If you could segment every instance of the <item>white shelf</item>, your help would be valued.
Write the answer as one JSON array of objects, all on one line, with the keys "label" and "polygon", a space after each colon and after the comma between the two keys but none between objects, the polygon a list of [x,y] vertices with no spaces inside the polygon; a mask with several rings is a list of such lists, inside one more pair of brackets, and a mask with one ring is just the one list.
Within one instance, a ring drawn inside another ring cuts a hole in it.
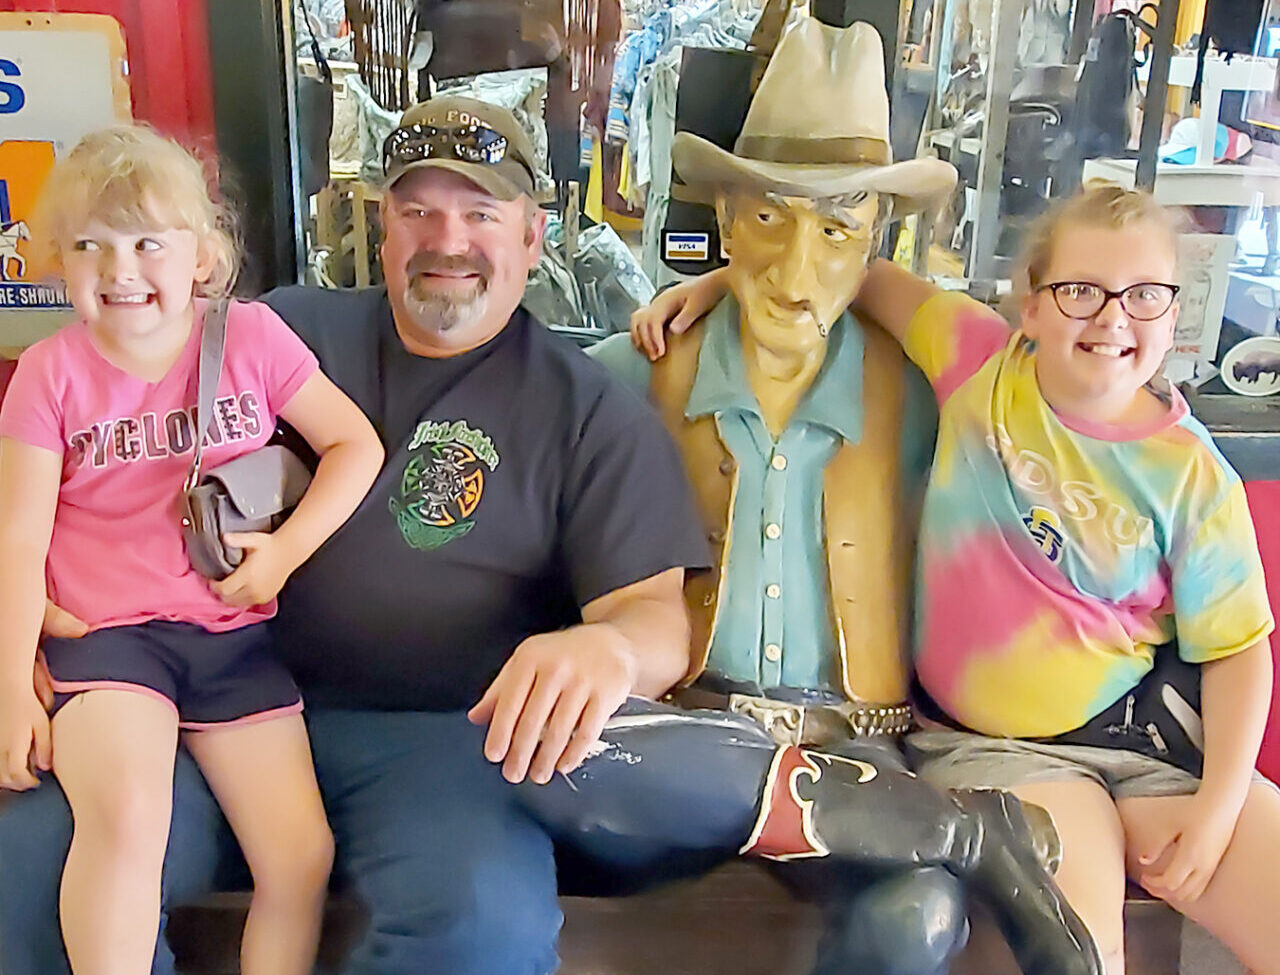
[{"label": "white shelf", "polygon": [[[1205,58],[1200,111],[1201,129],[1195,162],[1196,166],[1212,164],[1222,91],[1246,91],[1275,90],[1277,59],[1237,55],[1229,62],[1221,56],[1210,55]],[[1181,55],[1171,58],[1168,85],[1179,87],[1191,87],[1194,83],[1197,58],[1193,55]],[[1138,73],[1139,78],[1145,81],[1149,73],[1149,66],[1143,66]]]},{"label": "white shelf", "polygon": [[[950,131],[933,132],[929,137],[930,144],[950,149],[954,148],[955,142],[955,133]],[[977,137],[963,137],[960,141],[960,152],[970,155],[977,156],[981,150],[981,139]]]},{"label": "white shelf", "polygon": [[[1154,191],[1155,198],[1162,204],[1176,206],[1233,206],[1250,207],[1260,200],[1263,206],[1280,206],[1280,166],[1265,160],[1255,160],[1251,165],[1180,165],[1169,163],[1158,163]],[[1101,179],[1132,188],[1135,182],[1136,159],[1095,159],[1084,162],[1083,180]]]}]

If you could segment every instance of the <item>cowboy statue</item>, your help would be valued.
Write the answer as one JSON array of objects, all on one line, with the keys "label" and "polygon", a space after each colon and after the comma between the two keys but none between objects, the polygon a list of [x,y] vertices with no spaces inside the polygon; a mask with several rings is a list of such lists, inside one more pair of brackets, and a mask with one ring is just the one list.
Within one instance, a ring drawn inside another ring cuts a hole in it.
[{"label": "cowboy statue", "polygon": [[654,878],[699,872],[738,854],[769,859],[788,886],[824,904],[828,927],[818,951],[817,973],[941,974],[967,937],[962,887],[990,906],[1025,973],[1083,975],[1102,971],[1096,949],[1032,848],[1057,842],[1047,816],[998,791],[940,793],[908,773],[896,741],[910,723],[905,654],[915,512],[931,453],[934,417],[929,390],[892,341],[847,313],[888,216],[932,206],[954,187],[955,172],[937,159],[891,163],[882,51],[877,33],[863,22],[841,30],[802,18],[782,38],[761,80],[733,154],[685,132],[675,136],[673,166],[689,190],[716,205],[733,292],[708,316],[706,327],[672,338],[667,356],[651,365],[620,334],[599,345],[597,356],[649,395],[678,443],[717,557],[715,571],[690,578],[685,590],[693,628],[690,674],[669,703],[630,701],[613,718],[585,764],[545,786],[523,785],[522,799],[562,845],[603,867]]}]

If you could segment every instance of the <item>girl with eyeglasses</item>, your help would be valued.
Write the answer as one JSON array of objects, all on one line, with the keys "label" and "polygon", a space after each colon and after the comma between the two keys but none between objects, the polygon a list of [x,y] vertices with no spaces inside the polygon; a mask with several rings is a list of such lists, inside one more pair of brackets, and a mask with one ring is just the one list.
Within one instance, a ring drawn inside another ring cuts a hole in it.
[{"label": "girl with eyeglasses", "polygon": [[[1147,194],[1106,185],[1091,187],[1049,212],[1029,236],[1019,329],[963,294],[944,293],[886,261],[873,263],[853,310],[890,331],[934,387],[940,413],[936,453],[919,539],[915,656],[922,726],[906,742],[920,774],[941,787],[1002,787],[1050,811],[1061,835],[1064,857],[1056,880],[1099,944],[1110,975],[1124,972],[1122,907],[1129,877],[1220,937],[1254,973],[1280,973],[1280,842],[1280,791],[1254,771],[1271,695],[1272,663],[1268,637],[1274,626],[1243,485],[1182,398],[1159,374],[1178,320],[1177,230],[1171,217]],[[633,338],[653,359],[664,353],[663,326],[682,332],[722,297],[722,271],[666,292],[632,319]]]}]

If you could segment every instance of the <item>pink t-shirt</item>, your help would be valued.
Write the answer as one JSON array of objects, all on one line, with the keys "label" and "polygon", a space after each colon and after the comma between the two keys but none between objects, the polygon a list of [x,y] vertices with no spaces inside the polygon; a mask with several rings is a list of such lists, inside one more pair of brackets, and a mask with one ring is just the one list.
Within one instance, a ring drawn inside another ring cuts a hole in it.
[{"label": "pink t-shirt", "polygon": [[[60,605],[96,629],[156,619],[189,622],[216,633],[271,618],[276,602],[246,609],[229,606],[218,599],[191,566],[184,548],[179,521],[179,497],[191,463],[196,409],[200,336],[206,302],[197,298],[196,324],[182,353],[163,379],[153,384],[125,373],[99,355],[83,322],[72,324],[23,352],[0,411],[0,435],[56,452],[63,457],[62,477],[47,564],[48,594]],[[203,456],[203,469],[210,469],[263,446],[273,434],[276,416],[318,367],[316,358],[280,318],[264,304],[235,302],[229,307],[223,369]]]}]

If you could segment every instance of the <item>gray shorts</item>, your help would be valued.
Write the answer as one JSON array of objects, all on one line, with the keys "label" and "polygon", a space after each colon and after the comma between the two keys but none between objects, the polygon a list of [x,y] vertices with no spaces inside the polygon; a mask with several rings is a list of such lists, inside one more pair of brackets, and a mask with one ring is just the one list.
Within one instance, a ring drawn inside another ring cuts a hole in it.
[{"label": "gray shorts", "polygon": [[[904,744],[909,762],[920,777],[941,788],[993,788],[1010,789],[1021,785],[1053,781],[1090,780],[1104,787],[1114,799],[1193,794],[1199,788],[1200,779],[1176,766],[1134,751],[1067,744],[1045,744],[1016,739],[998,738],[954,730],[918,730],[907,735]],[[1256,770],[1253,782],[1268,782]]]}]

